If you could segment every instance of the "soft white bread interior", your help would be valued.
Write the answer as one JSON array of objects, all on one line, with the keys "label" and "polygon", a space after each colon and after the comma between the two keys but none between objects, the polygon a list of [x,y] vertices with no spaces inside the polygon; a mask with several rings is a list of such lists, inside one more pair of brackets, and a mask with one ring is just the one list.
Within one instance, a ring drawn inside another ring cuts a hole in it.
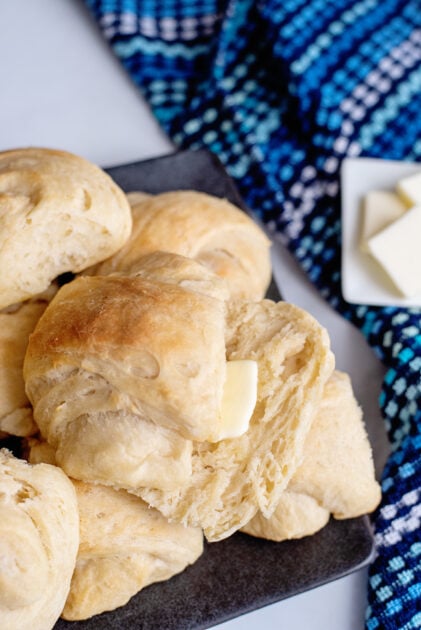
[{"label": "soft white bread interior", "polygon": [[140,257],[155,251],[163,250],[199,260],[219,276],[226,279],[232,298],[258,300],[264,297],[271,275],[271,267],[269,250],[270,242],[260,227],[242,211],[225,199],[194,191],[175,191],[146,197],[133,195],[129,198],[132,204],[133,228],[129,241],[119,252],[109,259],[91,269],[88,273],[107,274],[117,271],[128,271]]},{"label": "soft white bread interior", "polygon": [[70,271],[77,272],[108,257],[117,251],[128,239],[131,229],[131,215],[130,206],[123,192],[104,171],[81,157],[66,152],[37,148],[29,148],[0,152],[0,270],[0,309],[44,291],[55,277],[64,272]]},{"label": "soft white bread interior", "polygon": [[44,294],[24,303],[17,304],[0,311],[0,430],[6,434],[18,436],[27,436],[36,432],[37,428],[33,420],[32,408],[26,395],[22,371],[25,354],[30,333],[34,330],[35,326],[56,290],[53,286],[48,294]]},{"label": "soft white bread interior", "polygon": [[71,579],[75,565],[79,541],[79,520],[75,489],[70,481],[60,469],[47,464],[31,465],[14,457],[3,448],[0,452],[0,611],[1,627],[8,630],[50,630],[60,615],[69,592]]},{"label": "soft white bread interior", "polygon": [[191,472],[191,439],[212,439],[220,421],[219,413],[225,377],[225,302],[169,282],[152,282],[139,276],[81,277],[62,287],[43,315],[29,341],[24,367],[27,394],[33,404],[35,418],[43,436],[57,451],[57,461],[70,476],[87,481],[95,481],[132,490],[144,485],[171,490],[186,482]]},{"label": "soft white bread interior", "polygon": [[222,440],[216,444],[194,442],[193,446],[192,471],[189,483],[171,492],[163,492],[153,488],[146,488],[140,491],[141,496],[170,519],[202,527],[208,540],[214,541],[227,537],[250,521],[258,510],[269,517],[275,509],[285,488],[301,462],[304,442],[312,422],[314,411],[320,403],[324,387],[334,368],[334,361],[326,331],[308,314],[297,307],[283,302],[276,303],[266,300],[260,303],[236,302],[228,303],[227,328],[227,360],[251,359],[258,362],[258,400],[247,432],[238,438]]},{"label": "soft white bread interior", "polygon": [[362,413],[353,394],[351,383],[348,375],[342,372],[335,371],[325,386],[323,398],[305,442],[302,463],[292,477],[273,515],[267,519],[259,512],[242,530],[252,535],[278,541],[312,534],[326,524],[331,514],[339,519],[356,517],[374,511],[380,500],[380,486],[376,481],[371,449],[362,419]]},{"label": "soft white bread interior", "polygon": [[[80,620],[125,605],[132,596],[150,584],[168,579],[196,561],[203,551],[203,534],[199,528],[187,528],[179,524],[168,522],[158,511],[151,508],[139,498],[122,490],[118,491],[108,487],[73,481],[77,497],[80,520],[80,544],[70,590],[62,615],[66,620]],[[47,443],[30,439],[30,462],[48,461],[54,464],[54,453]]]}]

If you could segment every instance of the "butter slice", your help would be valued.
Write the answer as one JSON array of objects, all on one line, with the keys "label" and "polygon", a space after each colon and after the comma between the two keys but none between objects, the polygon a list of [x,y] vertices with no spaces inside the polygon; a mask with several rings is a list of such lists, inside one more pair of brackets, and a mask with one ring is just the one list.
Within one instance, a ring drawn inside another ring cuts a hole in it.
[{"label": "butter slice", "polygon": [[407,208],[398,195],[390,191],[374,190],[366,194],[364,198],[363,207],[362,224],[360,246],[361,251],[368,252],[368,247],[367,243],[369,239],[394,221],[401,217]]},{"label": "butter slice", "polygon": [[221,423],[215,441],[225,439],[238,437],[246,432],[257,401],[258,370],[258,366],[257,362],[250,360],[238,360],[234,361],[228,361],[226,365],[226,380],[224,386],[221,408]]},{"label": "butter slice", "polygon": [[411,297],[421,292],[421,204],[408,210],[398,219],[368,241],[368,247],[370,252],[388,274],[396,286],[404,296]]},{"label": "butter slice", "polygon": [[409,207],[421,204],[421,170],[420,172],[402,179],[398,182],[396,186],[396,190],[399,195],[404,202]]}]

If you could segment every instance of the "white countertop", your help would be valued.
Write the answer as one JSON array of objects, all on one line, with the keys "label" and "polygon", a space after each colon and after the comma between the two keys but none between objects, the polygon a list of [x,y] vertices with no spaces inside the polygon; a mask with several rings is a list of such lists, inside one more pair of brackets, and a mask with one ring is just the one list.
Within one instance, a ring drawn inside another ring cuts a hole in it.
[{"label": "white countertop", "polygon": [[[172,151],[172,145],[162,133],[144,101],[102,38],[81,0],[14,0],[1,6],[2,34],[0,41],[0,83],[2,87],[0,101],[0,150],[30,145],[57,148],[75,152],[103,166],[108,166],[161,155]],[[307,309],[329,330],[339,369],[347,370],[351,375],[357,397],[370,421],[369,432],[373,443],[378,470],[384,460],[386,446],[381,420],[377,407],[377,399],[384,370],[359,333],[326,305],[309,283],[288,254],[276,246],[274,254],[275,273],[284,298]],[[366,570],[361,570],[347,577],[220,625],[219,630],[303,630],[362,630],[364,623]]]}]

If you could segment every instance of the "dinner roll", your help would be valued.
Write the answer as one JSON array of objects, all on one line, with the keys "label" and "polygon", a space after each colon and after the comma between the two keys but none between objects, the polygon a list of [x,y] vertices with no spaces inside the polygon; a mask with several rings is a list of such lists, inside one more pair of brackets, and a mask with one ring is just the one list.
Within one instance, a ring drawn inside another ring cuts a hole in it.
[{"label": "dinner roll", "polygon": [[127,271],[139,257],[160,250],[164,250],[199,260],[219,276],[226,279],[232,297],[243,299],[258,300],[264,297],[271,278],[271,267],[269,251],[270,241],[254,221],[241,210],[226,200],[197,191],[175,191],[147,197],[131,195],[133,222],[133,230],[128,242],[118,253],[88,272],[96,274],[107,274],[117,271]]},{"label": "dinner roll", "polygon": [[322,400],[305,442],[302,463],[292,477],[273,515],[267,519],[259,512],[242,530],[252,535],[278,541],[312,534],[326,524],[331,513],[337,519],[352,518],[371,512],[376,508],[380,500],[380,486],[376,481],[371,449],[362,419],[362,413],[353,394],[351,382],[348,375],[342,372],[335,371],[325,386]]},{"label": "dinner roll", "polygon": [[[158,511],[151,508],[138,497],[100,485],[87,484],[73,480],[77,497],[80,520],[80,544],[70,590],[62,615],[67,620],[80,620],[124,605],[135,594],[150,584],[168,579],[197,560],[203,550],[203,534],[199,528],[188,528],[175,523],[169,523]],[[47,461],[54,464],[54,452],[47,443],[30,438],[30,462]]]},{"label": "dinner roll", "polygon": [[47,464],[31,465],[15,458],[3,448],[0,455],[0,627],[9,630],[50,630],[60,615],[68,595],[79,542],[79,520],[75,489],[62,470]]},{"label": "dinner roll", "polygon": [[43,436],[57,451],[57,461],[69,475],[87,481],[95,481],[129,489],[145,485],[169,489],[183,484],[191,473],[191,440],[213,439],[219,427],[219,414],[225,378],[225,302],[170,282],[152,282],[140,276],[81,277],[62,287],[43,315],[29,341],[24,367],[27,394],[34,407],[34,416]]},{"label": "dinner roll", "polygon": [[196,561],[203,551],[203,534],[199,528],[190,528],[174,523],[169,523],[158,511],[151,508],[139,498],[124,491],[97,485],[74,481],[80,514],[80,545],[70,590],[62,615],[66,620],[80,620],[125,605],[131,597],[150,584],[169,579]]},{"label": "dinner roll", "polygon": [[66,152],[39,148],[29,148],[0,152],[0,270],[0,309],[14,303],[22,301],[46,289],[52,280],[61,273],[69,271],[77,272],[112,255],[126,242],[131,230],[131,216],[130,207],[125,195],[104,171],[82,158]]}]

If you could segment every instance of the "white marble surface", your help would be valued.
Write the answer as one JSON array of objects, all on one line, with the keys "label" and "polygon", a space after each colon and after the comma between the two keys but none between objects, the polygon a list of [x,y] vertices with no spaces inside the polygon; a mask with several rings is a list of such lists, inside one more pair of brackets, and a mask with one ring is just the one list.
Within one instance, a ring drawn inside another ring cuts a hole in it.
[{"label": "white marble surface", "polygon": [[[0,83],[2,87],[0,99],[0,150],[22,146],[47,146],[73,151],[103,166],[107,166],[165,154],[172,150],[171,144],[160,130],[144,101],[102,38],[81,2],[77,0],[16,0],[1,4],[2,35],[0,39]],[[385,443],[381,420],[377,408],[377,400],[383,369],[358,332],[330,309],[311,286],[288,254],[275,246],[274,258],[276,275],[285,298],[304,307],[312,313],[328,328],[339,367],[351,373],[355,390],[369,420],[369,430],[374,446],[378,470],[384,460]],[[306,628],[313,630],[363,630],[366,572],[361,570],[345,578],[217,626],[221,630],[299,630]]]}]

